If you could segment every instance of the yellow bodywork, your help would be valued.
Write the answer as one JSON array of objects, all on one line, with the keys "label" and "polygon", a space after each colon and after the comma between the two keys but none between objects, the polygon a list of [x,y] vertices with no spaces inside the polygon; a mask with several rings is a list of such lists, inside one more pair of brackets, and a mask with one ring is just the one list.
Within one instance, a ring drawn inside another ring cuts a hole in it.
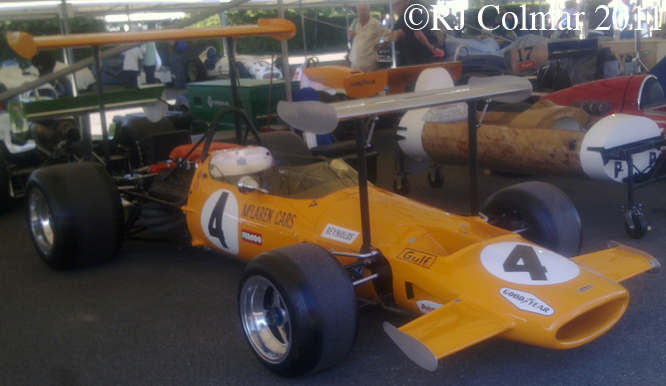
[{"label": "yellow bodywork", "polygon": [[317,90],[343,90],[347,96],[354,99],[367,98],[374,96],[386,90],[387,95],[400,94],[405,92],[406,85],[411,82],[415,82],[419,75],[424,70],[432,68],[445,68],[453,80],[457,80],[460,76],[462,71],[462,62],[444,62],[439,63],[391,68],[368,73],[363,73],[357,70],[342,66],[311,67],[303,69],[300,87],[311,87]]},{"label": "yellow bodywork", "polygon": [[[408,355],[423,367],[432,369],[432,362],[493,336],[556,349],[572,348],[587,343],[609,330],[625,312],[629,298],[628,291],[617,282],[658,267],[658,263],[650,256],[619,245],[607,250],[567,259],[524,240],[521,236],[490,225],[479,217],[463,217],[448,213],[371,186],[369,192],[372,246],[381,252],[390,265],[393,297],[396,304],[421,316],[398,329],[385,325],[385,330]],[[194,246],[204,246],[248,260],[265,251],[306,241],[337,252],[359,252],[362,242],[358,187],[348,187],[318,198],[286,198],[256,191],[242,194],[235,185],[212,179],[206,161],[196,171],[185,211]],[[207,226],[221,226],[210,219],[212,206],[225,191],[228,197],[225,204],[234,201],[237,209],[224,212],[223,222],[233,231],[225,237],[229,248],[222,248],[206,231]],[[497,269],[503,263],[506,271],[509,258],[502,253],[523,253],[513,267],[520,271],[527,271],[528,260],[536,258],[549,279],[540,282],[532,278],[532,272],[505,272]],[[372,281],[358,287],[357,291],[364,297],[374,295]],[[356,261],[350,258],[338,257],[343,265]]]}]

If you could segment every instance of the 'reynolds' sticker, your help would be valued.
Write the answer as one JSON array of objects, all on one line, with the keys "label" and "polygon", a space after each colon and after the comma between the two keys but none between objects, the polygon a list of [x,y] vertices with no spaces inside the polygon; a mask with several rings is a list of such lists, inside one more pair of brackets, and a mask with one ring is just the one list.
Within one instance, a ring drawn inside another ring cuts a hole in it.
[{"label": "'reynolds' sticker", "polygon": [[322,237],[333,240],[345,243],[350,244],[357,238],[360,233],[358,232],[330,224],[327,224],[321,235]]}]

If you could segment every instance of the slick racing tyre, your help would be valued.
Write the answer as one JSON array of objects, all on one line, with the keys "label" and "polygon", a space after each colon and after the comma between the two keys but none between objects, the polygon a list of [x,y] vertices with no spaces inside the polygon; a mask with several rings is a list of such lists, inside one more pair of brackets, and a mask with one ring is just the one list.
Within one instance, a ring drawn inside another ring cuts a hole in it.
[{"label": "slick racing tyre", "polygon": [[6,211],[11,208],[12,202],[13,201],[10,192],[11,174],[10,174],[7,156],[4,149],[4,143],[0,142],[0,213],[4,213]]},{"label": "slick racing tyre", "polygon": [[572,257],[578,255],[582,244],[582,227],[577,210],[567,196],[559,189],[549,184],[541,182],[526,182],[502,189],[490,196],[484,204],[482,213],[489,217],[489,222],[498,227],[519,233],[526,239],[551,250],[566,257]]},{"label": "slick racing tyre", "polygon": [[27,194],[27,214],[32,241],[40,257],[46,264],[55,269],[63,269],[94,264],[113,258],[119,252],[124,236],[124,214],[117,188],[112,178],[100,164],[84,162],[57,165],[39,169],[32,174],[28,183]]},{"label": "slick racing tyre", "polygon": [[322,370],[343,360],[350,351],[354,343],[357,329],[357,310],[356,299],[350,279],[342,266],[329,252],[314,244],[297,244],[263,253],[250,261],[244,273],[239,292],[239,313],[246,338],[256,357],[272,372],[282,377],[296,377]]}]

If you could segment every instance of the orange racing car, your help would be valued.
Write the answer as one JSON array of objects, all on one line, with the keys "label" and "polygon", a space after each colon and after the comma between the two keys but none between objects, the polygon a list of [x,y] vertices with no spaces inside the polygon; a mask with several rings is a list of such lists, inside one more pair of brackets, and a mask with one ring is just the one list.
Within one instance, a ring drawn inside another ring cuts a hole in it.
[{"label": "orange racing car", "polygon": [[[177,228],[185,221],[193,244],[249,261],[239,285],[238,310],[247,342],[260,362],[277,375],[291,377],[305,375],[339,363],[351,349],[355,339],[359,304],[395,304],[416,314],[416,319],[399,328],[384,323],[384,330],[407,356],[425,369],[436,370],[440,359],[493,336],[556,349],[576,348],[604,334],[619,320],[628,306],[629,294],[620,282],[647,271],[656,271],[660,264],[648,254],[614,243],[608,250],[577,256],[581,243],[581,227],[576,210],[563,192],[543,183],[526,183],[501,190],[487,200],[483,214],[463,218],[368,185],[363,160],[363,131],[358,128],[359,173],[340,160],[312,158],[301,140],[292,133],[258,134],[245,117],[246,129],[253,137],[241,144],[213,143],[214,128],[199,143],[182,150],[172,169],[113,180],[99,163],[82,163],[59,165],[38,170],[29,179],[27,206],[32,239],[41,258],[53,268],[66,268],[109,259],[119,251],[124,237],[138,228],[159,232]],[[297,127],[319,133],[333,130],[339,120],[468,100],[525,96],[532,90],[522,82],[507,78],[499,82],[330,104],[309,101],[279,106],[281,118]],[[217,115],[217,120],[227,113],[239,113],[232,108]]]}]

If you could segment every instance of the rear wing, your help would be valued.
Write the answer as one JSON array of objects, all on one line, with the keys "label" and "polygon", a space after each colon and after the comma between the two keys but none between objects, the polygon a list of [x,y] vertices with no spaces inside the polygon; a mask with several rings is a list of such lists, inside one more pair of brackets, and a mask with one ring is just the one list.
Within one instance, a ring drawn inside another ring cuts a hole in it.
[{"label": "rear wing", "polygon": [[257,25],[232,26],[201,28],[170,29],[160,30],[138,31],[130,33],[119,33],[115,32],[41,36],[36,37],[24,32],[7,32],[7,40],[9,45],[13,50],[26,59],[31,59],[40,49],[51,49],[71,47],[96,46],[139,43],[153,41],[185,40],[209,38],[227,38],[257,36],[270,36],[279,40],[288,40],[295,36],[296,29],[293,23],[284,19],[259,19]]},{"label": "rear wing", "polygon": [[510,76],[485,78],[483,83],[426,91],[417,92],[325,104],[321,102],[289,102],[281,101],[278,105],[278,114],[287,123],[301,130],[318,134],[324,134],[334,130],[339,121],[407,111],[412,109],[425,108],[454,103],[476,100],[485,100],[490,99],[510,103],[524,100],[531,95],[532,87],[529,81],[523,78]]}]

